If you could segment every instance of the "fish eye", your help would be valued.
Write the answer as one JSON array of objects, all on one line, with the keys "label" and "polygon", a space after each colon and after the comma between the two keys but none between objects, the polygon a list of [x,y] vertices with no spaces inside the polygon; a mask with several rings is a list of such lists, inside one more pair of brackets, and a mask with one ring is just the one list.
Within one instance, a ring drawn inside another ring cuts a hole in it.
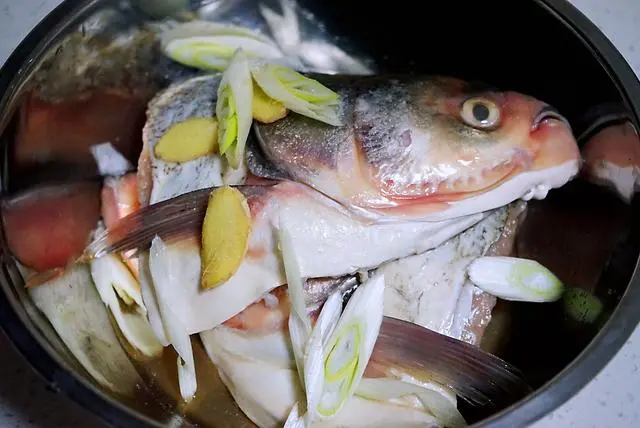
[{"label": "fish eye", "polygon": [[500,109],[496,103],[485,98],[478,97],[474,98],[470,98],[463,103],[461,111],[461,119],[468,125],[478,129],[487,130],[495,128],[499,124],[500,118]]}]

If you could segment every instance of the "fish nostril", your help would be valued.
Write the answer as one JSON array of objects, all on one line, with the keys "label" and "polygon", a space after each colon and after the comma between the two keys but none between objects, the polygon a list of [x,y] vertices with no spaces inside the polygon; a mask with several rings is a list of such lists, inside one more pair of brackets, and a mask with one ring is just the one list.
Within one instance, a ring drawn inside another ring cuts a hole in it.
[{"label": "fish nostril", "polygon": [[540,111],[534,120],[532,126],[532,130],[536,130],[545,122],[551,120],[556,120],[566,124],[569,127],[569,121],[563,116],[553,107],[549,105],[545,105]]}]

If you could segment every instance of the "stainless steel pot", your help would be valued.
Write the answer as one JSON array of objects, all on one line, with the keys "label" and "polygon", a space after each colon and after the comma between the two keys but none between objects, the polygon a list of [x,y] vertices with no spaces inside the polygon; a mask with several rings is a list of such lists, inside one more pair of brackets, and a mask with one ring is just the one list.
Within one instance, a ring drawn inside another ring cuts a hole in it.
[{"label": "stainless steel pot", "polygon": [[[640,83],[617,50],[590,21],[564,0],[546,0],[478,2],[447,1],[423,3],[400,0],[387,4],[355,0],[350,2],[306,0],[299,2],[325,25],[321,28],[307,21],[307,33],[338,44],[379,71],[416,71],[452,74],[530,93],[555,105],[575,124],[590,106],[611,102],[626,106],[636,127],[640,126]],[[616,209],[632,219],[624,238],[607,260],[595,289],[604,297],[605,311],[598,324],[587,328],[555,328],[560,321],[554,309],[516,305],[511,308],[512,337],[502,350],[503,357],[524,369],[537,388],[533,394],[505,409],[492,409],[472,415],[477,427],[503,427],[526,426],[559,406],[589,382],[615,355],[640,320],[640,272],[636,269],[640,247],[639,203],[623,207],[593,187],[576,184],[577,188],[547,198],[553,207],[566,198],[583,201],[566,209],[577,215],[599,203],[607,208],[598,214],[601,222],[613,221]],[[47,175],[38,168],[21,171],[12,167],[18,108],[28,88],[37,80],[45,60],[64,37],[82,26],[86,31],[103,31],[113,35],[144,23],[154,14],[168,14],[181,5],[199,9],[210,17],[233,16],[250,25],[260,24],[254,2],[246,0],[235,2],[220,0],[155,2],[137,1],[66,0],[40,23],[15,50],[0,72],[0,132],[3,151],[2,192],[5,196]],[[192,422],[180,420],[175,409],[141,402],[125,402],[97,386],[70,355],[44,317],[33,306],[21,286],[3,234],[3,261],[1,273],[0,324],[17,348],[49,384],[116,426],[191,426]],[[157,72],[155,84],[162,85],[165,74],[174,72],[169,68]],[[552,236],[558,232],[551,227],[535,231]],[[221,413],[218,426],[227,426]],[[157,7],[161,3],[170,6],[164,9]]]}]

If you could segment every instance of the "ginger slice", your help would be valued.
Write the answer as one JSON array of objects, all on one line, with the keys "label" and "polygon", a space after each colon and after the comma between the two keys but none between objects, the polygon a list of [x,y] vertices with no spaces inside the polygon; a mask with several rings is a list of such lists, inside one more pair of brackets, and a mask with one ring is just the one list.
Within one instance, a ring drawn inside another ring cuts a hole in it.
[{"label": "ginger slice", "polygon": [[213,288],[225,282],[235,274],[243,260],[247,251],[249,238],[251,230],[251,215],[247,201],[243,194],[236,188],[228,186],[223,186],[213,191],[210,195],[202,229],[202,275],[201,286],[205,289]]},{"label": "ginger slice", "polygon": [[287,110],[283,103],[271,98],[254,82],[253,85],[253,93],[252,110],[253,118],[258,121],[264,123],[272,123],[287,116]]},{"label": "ginger slice", "polygon": [[205,155],[213,153],[217,151],[218,143],[218,123],[216,119],[212,117],[202,117],[189,119],[178,123],[171,127],[162,137],[155,147],[154,153],[156,157],[165,161],[178,163],[193,160]]}]

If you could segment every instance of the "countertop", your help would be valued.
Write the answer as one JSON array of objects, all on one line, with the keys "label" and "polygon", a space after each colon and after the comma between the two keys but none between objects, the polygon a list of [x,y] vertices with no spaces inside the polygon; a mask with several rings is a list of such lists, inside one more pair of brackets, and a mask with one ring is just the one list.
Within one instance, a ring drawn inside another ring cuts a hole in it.
[{"label": "countertop", "polygon": [[[558,409],[535,424],[530,428],[571,427],[590,428],[619,427],[640,427],[640,327],[638,327],[625,345],[599,375],[595,378],[577,395]],[[53,428],[80,427],[104,427],[103,423],[73,402],[48,388],[14,349],[0,331],[0,427],[49,427]],[[572,0],[573,4],[594,21],[618,48],[636,72],[640,73],[640,0]],[[4,62],[13,49],[42,18],[60,2],[59,0],[0,0],[0,63]]]}]

